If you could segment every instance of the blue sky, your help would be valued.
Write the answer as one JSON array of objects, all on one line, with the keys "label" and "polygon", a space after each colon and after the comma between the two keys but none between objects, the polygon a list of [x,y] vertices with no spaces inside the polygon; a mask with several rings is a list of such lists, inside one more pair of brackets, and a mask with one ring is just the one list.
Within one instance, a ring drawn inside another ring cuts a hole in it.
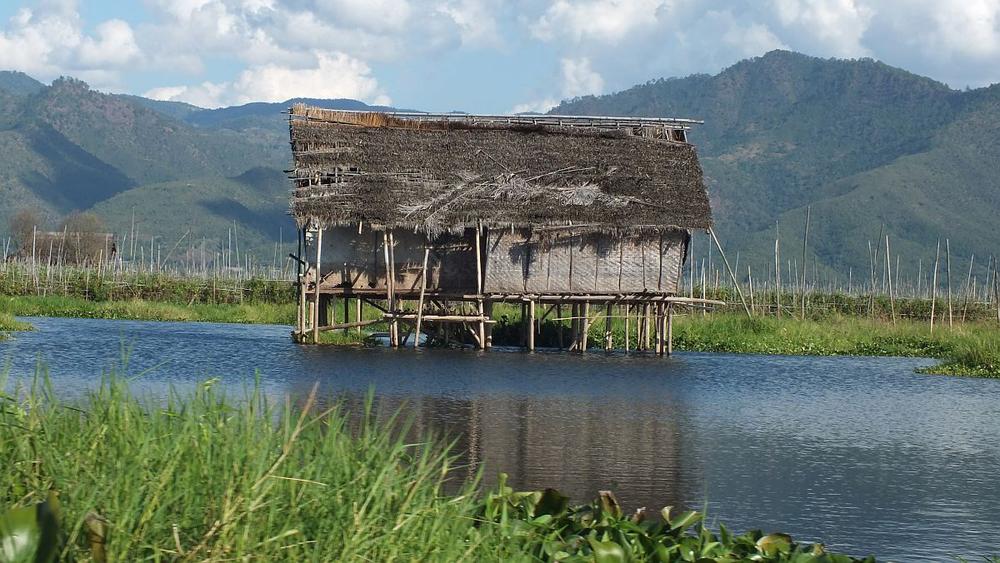
[{"label": "blue sky", "polygon": [[291,97],[346,97],[416,109],[491,112],[547,109],[562,99],[580,95],[609,93],[655,78],[717,72],[741,59],[781,47],[823,57],[872,57],[961,88],[1000,82],[1000,0],[234,0],[0,0],[0,69],[20,70],[47,82],[61,75],[75,76],[104,91],[125,92],[213,107],[257,101],[282,101]]}]

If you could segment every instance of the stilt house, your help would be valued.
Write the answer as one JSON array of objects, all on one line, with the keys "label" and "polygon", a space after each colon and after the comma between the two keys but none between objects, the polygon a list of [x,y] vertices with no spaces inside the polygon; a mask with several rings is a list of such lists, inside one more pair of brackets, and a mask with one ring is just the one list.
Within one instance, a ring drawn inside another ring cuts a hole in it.
[{"label": "stilt house", "polygon": [[[683,119],[392,113],[336,111],[296,105],[290,111],[290,133],[293,158],[291,212],[299,227],[299,317],[295,335],[300,342],[318,341],[319,332],[388,322],[391,344],[417,343],[421,333],[444,339],[465,337],[481,348],[491,347],[493,303],[519,302],[525,317],[524,345],[534,349],[536,330],[543,318],[565,324],[567,349],[585,350],[592,315],[632,319],[636,346],[669,354],[669,318],[675,305],[699,301],[678,296],[691,231],[712,226],[711,211],[695,149],[686,139],[690,127],[698,122]],[[383,310],[384,319],[360,319],[362,300]],[[349,300],[356,301],[353,321]],[[610,327],[604,345],[610,346]]]}]

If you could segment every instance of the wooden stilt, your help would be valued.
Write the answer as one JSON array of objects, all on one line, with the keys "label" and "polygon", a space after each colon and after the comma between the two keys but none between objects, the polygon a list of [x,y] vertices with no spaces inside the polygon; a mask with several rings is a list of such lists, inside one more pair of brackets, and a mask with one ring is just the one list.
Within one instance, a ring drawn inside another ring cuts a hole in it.
[{"label": "wooden stilt", "polygon": [[674,307],[673,303],[667,304],[667,321],[666,319],[667,327],[666,344],[667,346],[666,355],[671,356],[673,352],[672,342],[673,328],[673,313]]},{"label": "wooden stilt", "polygon": [[629,351],[629,319],[631,311],[630,305],[626,303],[624,306],[625,307],[624,322],[624,347],[626,355]]},{"label": "wooden stilt", "polygon": [[572,303],[571,306],[570,333],[570,343],[569,350],[574,351],[579,350],[579,310],[581,306],[579,303]]},{"label": "wooden stilt", "polygon": [[612,323],[612,306],[611,302],[608,302],[605,307],[605,351],[611,351],[613,346]]},{"label": "wooden stilt", "polygon": [[936,306],[936,298],[938,282],[938,274],[940,258],[940,240],[938,240],[936,250],[936,255],[933,275],[931,292],[932,302],[930,320],[930,332],[933,333],[935,320]]},{"label": "wooden stilt", "polygon": [[421,286],[417,312],[417,318],[413,345],[414,349],[418,347],[421,333],[421,326],[423,318],[423,311],[427,280],[427,267],[429,255],[429,247],[425,247],[425,251],[423,260],[423,264],[421,272]]},{"label": "wooden stilt", "polygon": [[583,310],[581,322],[582,322],[582,327],[581,344],[580,349],[582,352],[586,352],[588,344],[589,330],[590,324],[589,311],[590,301],[585,301],[583,305]]},{"label": "wooden stilt", "polygon": [[[475,244],[477,275],[477,310],[480,318],[484,317],[483,282],[482,245],[481,238],[482,224],[477,224],[475,235]],[[478,331],[477,331],[480,349],[486,349],[486,325],[481,319],[478,323]]]},{"label": "wooden stilt", "polygon": [[650,349],[650,320],[651,312],[649,303],[643,303],[643,343],[644,341],[643,350],[648,352]]},{"label": "wooden stilt", "polygon": [[315,297],[316,309],[314,317],[313,334],[313,343],[318,345],[319,339],[319,308],[321,304],[320,294],[322,282],[321,253],[322,249],[322,241],[323,229],[319,227],[317,235],[315,287]]},{"label": "wooden stilt", "polygon": [[534,300],[529,300],[528,305],[528,349],[530,351],[535,351],[536,316],[536,305]]},{"label": "wooden stilt", "polygon": [[[362,322],[363,310],[363,301],[360,299],[355,299],[355,308],[356,310],[355,319],[358,323]],[[358,334],[362,334],[362,325],[358,325],[356,330]]]},{"label": "wooden stilt", "polygon": [[486,300],[484,304],[484,312],[483,316],[487,321],[485,328],[485,349],[490,350],[493,344],[493,331],[494,323],[492,322],[493,304],[492,300]]},{"label": "wooden stilt", "polygon": [[556,308],[556,318],[559,319],[556,324],[557,334],[557,339],[559,350],[564,350],[563,332],[562,313],[562,305],[557,303]]},{"label": "wooden stilt", "polygon": [[[386,310],[391,313],[394,312],[394,308],[392,286],[392,270],[390,262],[390,239],[386,230],[383,234],[384,258],[384,263],[386,274]],[[390,321],[389,334],[390,346],[396,346],[396,344],[393,321]]]},{"label": "wooden stilt", "polygon": [[388,234],[389,267],[391,298],[391,309],[395,315],[390,322],[390,329],[392,345],[395,347],[399,347],[401,343],[399,329],[398,314],[400,310],[396,288],[395,263],[394,254],[394,236],[391,230]]},{"label": "wooden stilt", "polygon": [[[346,324],[350,322],[349,299],[345,296],[342,297],[343,311],[343,323]],[[349,329],[345,327],[344,331],[344,335],[347,335],[349,333]]]},{"label": "wooden stilt", "polygon": [[656,313],[654,316],[654,331],[656,335],[653,346],[653,353],[658,356],[663,354],[663,324],[661,321],[663,317],[663,303],[656,303]]},{"label": "wooden stilt", "polygon": [[305,339],[305,333],[307,301],[307,296],[306,296],[308,280],[308,267],[299,280],[299,299],[297,333],[299,342],[303,342]]}]

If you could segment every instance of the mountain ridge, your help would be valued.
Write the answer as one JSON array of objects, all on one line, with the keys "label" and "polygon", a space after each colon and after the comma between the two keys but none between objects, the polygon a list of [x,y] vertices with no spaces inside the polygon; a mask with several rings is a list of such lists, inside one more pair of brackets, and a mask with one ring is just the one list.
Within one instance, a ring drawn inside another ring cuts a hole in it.
[{"label": "mountain ridge", "polygon": [[[720,235],[731,253],[740,253],[757,264],[773,263],[774,229],[781,231],[783,245],[801,239],[807,207],[811,210],[810,258],[833,271],[861,271],[868,267],[867,244],[884,228],[906,261],[926,260],[938,238],[950,238],[956,256],[995,254],[1000,238],[989,217],[1000,215],[1000,146],[1000,85],[964,91],[871,59],[823,59],[786,51],[776,51],[741,61],[717,73],[652,80],[612,94],[574,98],[563,102],[550,113],[687,117],[706,120],[690,134],[701,157]],[[62,78],[47,86],[21,73],[0,72],[0,233],[6,228],[6,216],[18,207],[38,205],[54,218],[76,209],[101,212],[110,225],[122,226],[120,214],[148,204],[157,208],[136,215],[162,228],[164,238],[179,236],[194,226],[187,218],[196,217],[207,226],[198,238],[219,239],[221,227],[243,217],[254,226],[244,239],[267,249],[287,223],[287,185],[280,171],[289,166],[286,107],[298,101],[335,109],[393,111],[354,100],[297,99],[213,109],[118,94],[103,94],[74,79]],[[274,186],[253,188],[253,176]]]}]

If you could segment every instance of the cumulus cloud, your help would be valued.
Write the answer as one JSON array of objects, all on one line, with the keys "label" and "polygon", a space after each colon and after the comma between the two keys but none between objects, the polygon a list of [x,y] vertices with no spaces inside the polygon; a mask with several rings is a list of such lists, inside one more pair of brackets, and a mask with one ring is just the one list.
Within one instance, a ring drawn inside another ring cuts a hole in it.
[{"label": "cumulus cloud", "polygon": [[[474,65],[481,53],[491,62],[518,56],[501,70],[513,73],[509,92],[490,91],[490,103],[509,107],[514,98],[533,100],[513,107],[518,110],[539,111],[553,106],[559,98],[613,91],[653,78],[717,71],[739,60],[781,47],[823,57],[869,56],[947,81],[954,86],[979,85],[1000,79],[1000,0],[768,0],[736,3],[725,0],[144,0],[145,16],[140,20],[82,21],[76,0],[15,0],[24,6],[0,26],[0,68],[22,70],[45,80],[64,74],[85,78],[99,88],[118,88],[137,71],[171,76],[159,84],[143,84],[151,95],[212,106],[254,99],[282,99],[295,96],[344,96],[384,102],[389,92],[413,101],[416,90],[427,94],[416,105],[435,103],[431,93],[457,89],[475,105],[484,76],[497,70]],[[454,64],[461,64],[468,77],[458,84],[430,81],[428,75],[455,77]]]},{"label": "cumulus cloud", "polygon": [[637,29],[655,26],[659,17],[668,15],[673,5],[669,0],[588,0],[582,1],[556,0],[532,26],[532,30],[536,37],[547,40],[566,35],[576,41],[595,40],[610,43],[618,42]]},{"label": "cumulus cloud", "polygon": [[62,74],[87,75],[101,86],[115,87],[118,77],[118,72],[141,57],[131,25],[119,19],[106,20],[97,25],[93,34],[86,33],[73,1],[45,3],[36,10],[25,8],[19,9],[0,31],[0,68],[19,70],[48,80]]},{"label": "cumulus cloud", "polygon": [[382,105],[389,105],[392,101],[380,88],[368,65],[343,53],[333,54],[315,53],[316,65],[308,68],[291,68],[273,64],[252,67],[245,70],[232,82],[204,82],[191,86],[174,86],[157,88],[147,91],[144,95],[153,99],[172,101],[181,101],[208,108],[249,103],[255,101],[279,102],[298,97],[327,98],[351,98]]},{"label": "cumulus cloud", "polygon": [[568,58],[561,60],[561,65],[563,82],[562,93],[564,97],[573,97],[601,93],[604,87],[604,81],[600,74],[594,71],[588,58],[584,57],[576,59]]}]

